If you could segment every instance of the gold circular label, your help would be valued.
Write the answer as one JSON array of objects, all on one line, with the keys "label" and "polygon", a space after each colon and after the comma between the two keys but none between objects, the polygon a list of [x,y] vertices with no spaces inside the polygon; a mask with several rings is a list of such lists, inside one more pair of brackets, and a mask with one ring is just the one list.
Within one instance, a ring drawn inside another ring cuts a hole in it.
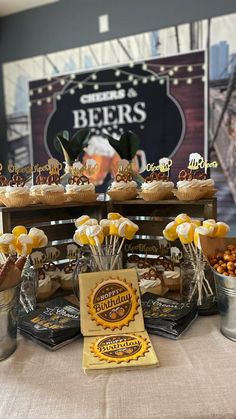
[{"label": "gold circular label", "polygon": [[111,335],[103,337],[98,339],[92,344],[91,348],[91,352],[97,357],[101,360],[105,360],[108,362],[113,362],[118,363],[125,362],[129,362],[145,355],[149,348],[149,344],[147,340],[138,335],[134,334],[123,334],[121,335]]},{"label": "gold circular label", "polygon": [[121,329],[125,326],[128,326],[130,321],[132,321],[137,313],[137,308],[139,307],[138,300],[138,296],[135,289],[133,288],[131,284],[119,278],[110,278],[99,283],[92,291],[88,299],[88,306],[91,317],[99,325],[103,326],[104,329],[109,328],[112,330],[116,329]]}]

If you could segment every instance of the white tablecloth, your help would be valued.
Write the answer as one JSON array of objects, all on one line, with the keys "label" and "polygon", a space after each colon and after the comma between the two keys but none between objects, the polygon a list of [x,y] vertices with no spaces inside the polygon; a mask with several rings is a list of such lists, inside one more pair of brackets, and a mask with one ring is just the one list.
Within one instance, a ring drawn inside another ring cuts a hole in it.
[{"label": "white tablecloth", "polygon": [[0,363],[0,418],[8,419],[48,419],[136,419],[169,418],[179,419],[190,418],[236,418],[236,344],[222,336],[219,330],[219,316],[198,318],[182,338],[177,341],[150,335],[161,364],[160,368],[94,374],[85,376],[82,369],[82,340],[77,341],[55,352],[50,352],[31,341],[21,337],[16,352],[6,360]]}]

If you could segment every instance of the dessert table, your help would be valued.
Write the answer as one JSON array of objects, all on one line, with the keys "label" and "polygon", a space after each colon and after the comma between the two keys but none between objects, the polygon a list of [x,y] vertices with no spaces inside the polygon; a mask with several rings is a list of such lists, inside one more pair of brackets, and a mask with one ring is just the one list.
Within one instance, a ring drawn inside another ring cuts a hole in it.
[{"label": "dessert table", "polygon": [[219,331],[219,316],[199,317],[181,339],[177,341],[151,335],[152,342],[160,361],[160,367],[140,370],[101,372],[85,375],[82,369],[82,338],[52,353],[24,337],[18,337],[18,348],[12,356],[0,363],[0,418],[35,419],[96,419],[134,419],[171,418],[175,419],[194,418],[236,418],[236,343],[225,338]]}]

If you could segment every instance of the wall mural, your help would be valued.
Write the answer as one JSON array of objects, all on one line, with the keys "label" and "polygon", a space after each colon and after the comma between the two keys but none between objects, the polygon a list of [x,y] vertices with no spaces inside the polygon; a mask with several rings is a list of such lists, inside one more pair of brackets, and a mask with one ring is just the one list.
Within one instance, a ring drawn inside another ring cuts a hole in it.
[{"label": "wall mural", "polygon": [[[46,80],[48,92],[46,104],[42,104],[39,93],[36,104],[42,110],[47,106],[50,114],[52,104],[50,94],[54,92],[54,87],[50,82],[56,77],[61,78],[62,74],[72,75],[83,72],[93,74],[94,70],[103,67],[116,68],[124,66],[128,63],[145,62],[157,56],[160,61],[171,55],[186,54],[191,51],[209,49],[209,136],[208,140],[210,151],[216,154],[221,166],[218,170],[212,173],[219,185],[218,201],[220,210],[224,211],[224,221],[236,221],[236,217],[229,208],[233,208],[233,198],[236,203],[236,122],[235,99],[236,57],[236,39],[235,35],[236,19],[236,13],[224,16],[180,25],[150,32],[104,42],[50,54],[4,64],[3,68],[4,78],[5,104],[7,122],[9,146],[9,161],[18,164],[29,164],[31,158],[29,113],[32,106],[32,114],[35,103],[28,86],[29,81],[42,79]],[[172,80],[170,88],[179,103],[178,90],[181,86],[185,85],[186,91],[184,95],[189,102],[193,97],[190,90],[196,82],[200,85],[200,81],[193,80],[191,72],[185,76],[190,82],[174,82],[175,74],[168,76]],[[196,128],[198,119],[196,115]],[[72,94],[70,100],[74,100]],[[71,84],[72,93],[74,88]],[[189,131],[189,126],[186,135]]]}]

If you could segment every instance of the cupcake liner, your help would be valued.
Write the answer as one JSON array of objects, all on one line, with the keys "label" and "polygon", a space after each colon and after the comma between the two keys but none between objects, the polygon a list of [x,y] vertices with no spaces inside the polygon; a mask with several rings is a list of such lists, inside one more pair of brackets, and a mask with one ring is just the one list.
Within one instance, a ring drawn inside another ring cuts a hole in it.
[{"label": "cupcake liner", "polygon": [[41,202],[44,204],[49,205],[59,205],[64,203],[65,201],[65,194],[60,192],[56,193],[53,193],[51,192],[46,194],[42,194],[41,198]]},{"label": "cupcake liner", "polygon": [[192,189],[188,188],[188,189],[175,190],[173,190],[173,194],[180,200],[187,201],[193,201],[198,200],[203,198],[204,194],[204,193],[200,188]]},{"label": "cupcake liner", "polygon": [[111,199],[115,201],[122,201],[135,199],[138,193],[136,188],[128,188],[130,189],[120,190],[111,190],[107,192]]},{"label": "cupcake liner", "polygon": [[205,199],[209,199],[213,198],[215,194],[217,191],[217,189],[213,188],[202,188],[202,192],[204,193],[203,198]]},{"label": "cupcake liner", "polygon": [[157,201],[162,200],[173,199],[174,197],[172,191],[163,189],[160,189],[154,192],[140,192],[139,195],[143,200],[148,201]]},{"label": "cupcake liner", "polygon": [[91,191],[86,191],[86,192],[68,193],[65,194],[67,203],[68,202],[79,202],[77,203],[84,202],[95,202],[97,198],[97,194],[95,192]]},{"label": "cupcake liner", "polygon": [[73,284],[72,279],[70,280],[61,280],[61,288],[64,290],[72,291],[73,289]]},{"label": "cupcake liner", "polygon": [[19,196],[11,197],[6,197],[2,198],[2,201],[6,207],[25,207],[31,205],[33,201],[32,202],[32,198],[28,195],[23,195]]}]

